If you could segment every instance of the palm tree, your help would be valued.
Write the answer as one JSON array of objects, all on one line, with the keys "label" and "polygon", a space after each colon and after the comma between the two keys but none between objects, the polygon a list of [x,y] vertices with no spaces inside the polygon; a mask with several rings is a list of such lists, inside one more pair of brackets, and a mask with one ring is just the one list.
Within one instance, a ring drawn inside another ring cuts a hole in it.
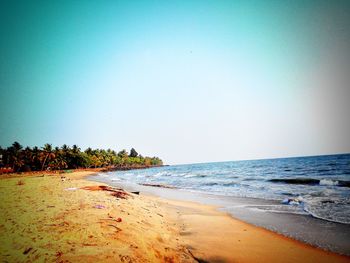
[{"label": "palm tree", "polygon": [[61,170],[67,168],[68,166],[65,160],[62,155],[58,155],[58,157],[56,154],[56,158],[51,162],[53,168],[56,169]]},{"label": "palm tree", "polygon": [[13,156],[13,170],[15,171],[17,171],[24,165],[24,161],[20,155],[16,155],[18,156]]},{"label": "palm tree", "polygon": [[30,147],[26,147],[22,152],[21,154],[23,159],[24,171],[28,171],[32,170],[32,167],[31,167],[33,156],[33,152],[31,148]]},{"label": "palm tree", "polygon": [[137,151],[136,151],[133,147],[130,151],[129,157],[137,157],[138,155]]},{"label": "palm tree", "polygon": [[61,148],[64,152],[66,152],[70,150],[69,145],[68,147],[65,143]]},{"label": "palm tree", "polygon": [[7,161],[9,165],[11,165],[13,170],[16,171],[21,168],[24,164],[24,162],[21,155],[22,145],[20,145],[17,141],[13,143],[12,146],[7,148]]},{"label": "palm tree", "polygon": [[34,147],[33,147],[31,156],[31,160],[30,162],[33,169],[34,167],[34,170],[40,170],[41,164],[41,160],[40,158],[41,154],[41,150],[36,146]]},{"label": "palm tree", "polygon": [[91,149],[90,147],[86,149],[85,152],[86,153],[89,155],[92,155],[93,153],[92,147]]},{"label": "palm tree", "polygon": [[124,158],[122,157],[127,157],[128,155],[127,151],[124,149],[122,150],[119,152],[118,151],[118,156]]},{"label": "palm tree", "polygon": [[43,171],[45,166],[46,161],[52,159],[56,158],[55,157],[55,155],[52,150],[52,145],[47,143],[48,144],[45,144],[43,148],[42,157],[41,159],[43,159],[41,170]]},{"label": "palm tree", "polygon": [[78,153],[80,152],[80,148],[76,145],[73,145],[72,148],[73,153],[77,154]]}]

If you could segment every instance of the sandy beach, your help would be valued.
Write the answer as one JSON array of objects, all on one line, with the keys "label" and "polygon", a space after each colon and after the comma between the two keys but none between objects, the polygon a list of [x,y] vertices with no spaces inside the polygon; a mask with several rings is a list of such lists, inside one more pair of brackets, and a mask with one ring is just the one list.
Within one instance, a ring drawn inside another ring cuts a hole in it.
[{"label": "sandy beach", "polygon": [[321,250],[235,219],[224,213],[217,211],[215,207],[188,202],[170,200],[139,194],[128,193],[116,195],[113,191],[94,190],[102,183],[88,181],[83,178],[93,171],[65,174],[63,181],[60,175],[36,175],[11,178],[1,178],[0,183],[0,261],[5,262],[31,262],[36,261],[83,262],[350,262],[350,258]]}]

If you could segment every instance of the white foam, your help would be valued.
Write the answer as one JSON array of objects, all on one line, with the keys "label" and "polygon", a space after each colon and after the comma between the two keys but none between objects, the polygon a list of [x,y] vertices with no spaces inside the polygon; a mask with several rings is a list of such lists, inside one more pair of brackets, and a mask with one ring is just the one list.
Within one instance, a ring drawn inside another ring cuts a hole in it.
[{"label": "white foam", "polygon": [[338,185],[338,181],[329,180],[325,179],[321,179],[319,184],[322,185],[329,186]]}]

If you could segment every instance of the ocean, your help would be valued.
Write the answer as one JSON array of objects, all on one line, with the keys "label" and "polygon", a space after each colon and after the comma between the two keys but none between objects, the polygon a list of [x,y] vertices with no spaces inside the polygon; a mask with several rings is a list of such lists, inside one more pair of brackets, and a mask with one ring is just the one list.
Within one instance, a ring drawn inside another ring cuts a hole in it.
[{"label": "ocean", "polygon": [[217,195],[258,198],[270,200],[277,200],[281,202],[281,207],[272,207],[260,209],[273,209],[277,212],[290,213],[305,213],[321,219],[350,225],[350,154],[337,155],[258,160],[222,162],[170,166],[140,170],[113,172],[113,179],[124,180],[141,184],[161,184],[191,191],[207,193]]},{"label": "ocean", "polygon": [[[151,184],[172,187],[177,189],[166,189],[152,193],[165,197],[185,199],[196,201],[198,196],[206,196],[198,201],[210,204],[218,205],[225,211],[240,219],[329,250],[350,255],[350,154],[272,159],[177,165],[138,170],[124,171],[116,171],[102,174],[93,179],[113,185],[130,186],[134,189],[144,191],[156,187],[144,187],[143,184]],[[168,193],[164,196],[164,191]]]}]

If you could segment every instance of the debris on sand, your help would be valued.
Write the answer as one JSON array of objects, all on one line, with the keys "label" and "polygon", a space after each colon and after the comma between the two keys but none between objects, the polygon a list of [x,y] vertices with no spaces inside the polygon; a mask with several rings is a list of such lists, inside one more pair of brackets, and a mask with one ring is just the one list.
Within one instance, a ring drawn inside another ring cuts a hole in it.
[{"label": "debris on sand", "polygon": [[24,181],[23,180],[19,180],[17,183],[17,185],[24,185]]},{"label": "debris on sand", "polygon": [[116,192],[112,192],[111,195],[118,198],[125,199],[126,199],[129,194],[123,191],[114,191]]},{"label": "debris on sand", "polygon": [[81,189],[93,191],[107,191],[112,192],[111,195],[117,198],[124,199],[125,199],[130,195],[122,189],[120,188],[116,188],[108,186],[100,185],[98,186],[86,186],[81,188]]},{"label": "debris on sand", "polygon": [[103,205],[95,205],[94,208],[101,209],[107,208]]},{"label": "debris on sand", "polygon": [[33,248],[31,247],[27,248],[23,253],[25,255],[29,253]]}]

